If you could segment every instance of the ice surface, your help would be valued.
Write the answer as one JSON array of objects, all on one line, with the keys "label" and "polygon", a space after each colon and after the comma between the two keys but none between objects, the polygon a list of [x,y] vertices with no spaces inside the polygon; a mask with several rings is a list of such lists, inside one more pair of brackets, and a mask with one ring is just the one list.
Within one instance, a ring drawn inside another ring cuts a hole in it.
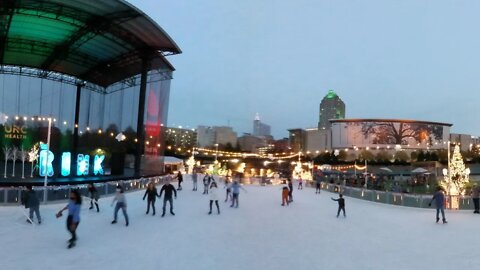
[{"label": "ice surface", "polygon": [[[110,205],[111,197],[100,198],[101,213],[88,209],[89,203],[84,201],[78,233],[79,239],[75,248],[68,250],[66,241],[70,237],[65,228],[65,215],[60,219],[55,219],[55,214],[64,204],[41,206],[43,224],[38,226],[27,225],[19,207],[0,207],[0,269],[136,269],[140,270],[159,269],[226,269],[230,270],[243,269],[301,270],[310,269],[476,269],[480,263],[478,246],[480,242],[480,215],[475,215],[468,211],[447,211],[448,225],[435,224],[435,211],[431,209],[418,209],[379,204],[346,197],[347,218],[335,218],[337,204],[329,199],[338,195],[322,191],[320,195],[315,194],[314,189],[294,190],[294,203],[287,207],[281,207],[281,191],[279,186],[268,187],[246,186],[248,193],[242,192],[240,196],[240,207],[234,210],[221,200],[221,215],[207,215],[209,196],[203,195],[200,185],[197,192],[191,191],[191,182],[187,176],[183,187],[174,203],[176,216],[171,216],[168,212],[164,218],[160,218],[161,204],[157,199],[157,216],[145,215],[147,201],[142,201],[143,192],[134,192],[127,195],[130,226],[125,228],[123,217],[119,212],[119,224],[111,225],[113,209]],[[219,193],[224,195],[223,184],[219,187]]]}]

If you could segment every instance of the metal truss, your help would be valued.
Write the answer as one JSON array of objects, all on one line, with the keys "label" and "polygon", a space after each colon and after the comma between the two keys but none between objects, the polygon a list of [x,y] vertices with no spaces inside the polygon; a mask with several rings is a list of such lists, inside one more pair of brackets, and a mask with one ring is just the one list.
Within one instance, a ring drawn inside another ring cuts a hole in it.
[{"label": "metal truss", "polygon": [[[103,94],[107,94],[117,92],[122,90],[140,85],[140,75],[138,75],[125,79],[105,88],[89,82],[81,80],[75,77],[56,72],[40,70],[40,69],[26,67],[7,65],[0,65],[0,74],[24,76],[29,77],[41,78],[76,86],[81,84],[83,88],[95,92]],[[160,81],[169,80],[173,79],[172,72],[169,70],[153,70],[149,71],[147,83],[152,83]]]}]

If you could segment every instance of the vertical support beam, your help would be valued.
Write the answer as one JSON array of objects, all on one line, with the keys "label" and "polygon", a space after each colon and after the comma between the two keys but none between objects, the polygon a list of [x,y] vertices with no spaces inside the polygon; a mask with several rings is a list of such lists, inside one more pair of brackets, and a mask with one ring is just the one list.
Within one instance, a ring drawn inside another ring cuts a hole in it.
[{"label": "vertical support beam", "polygon": [[139,177],[141,170],[141,158],[144,151],[145,139],[144,117],[145,109],[146,89],[149,65],[149,59],[143,58],[141,77],[140,88],[138,109],[137,128],[137,133],[136,135],[137,139],[135,159],[134,167],[135,175]]},{"label": "vertical support beam", "polygon": [[76,94],[75,109],[74,130],[73,135],[73,143],[71,151],[72,153],[71,176],[76,176],[77,171],[76,168],[78,152],[79,136],[79,119],[80,107],[81,95],[81,91],[83,84],[79,83],[80,84],[77,84]]}]

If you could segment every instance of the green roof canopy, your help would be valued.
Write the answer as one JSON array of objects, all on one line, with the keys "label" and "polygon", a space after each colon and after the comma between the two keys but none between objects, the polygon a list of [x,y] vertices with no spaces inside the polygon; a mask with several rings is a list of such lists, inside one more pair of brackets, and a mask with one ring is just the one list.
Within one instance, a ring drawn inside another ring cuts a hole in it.
[{"label": "green roof canopy", "polygon": [[141,73],[143,59],[150,60],[149,70],[158,69],[175,70],[163,55],[181,53],[181,51],[171,38],[151,19],[141,11],[123,0],[0,0],[0,65],[23,66],[66,74],[105,87],[114,83]]}]

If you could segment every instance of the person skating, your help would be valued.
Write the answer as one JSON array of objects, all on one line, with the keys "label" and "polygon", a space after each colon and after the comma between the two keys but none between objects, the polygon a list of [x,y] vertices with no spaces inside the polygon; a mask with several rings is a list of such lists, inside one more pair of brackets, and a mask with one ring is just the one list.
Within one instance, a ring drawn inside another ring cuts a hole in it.
[{"label": "person skating", "polygon": [[284,185],[286,186],[283,186],[282,191],[282,204],[280,205],[285,206],[285,203],[288,207],[289,203],[288,199],[289,195],[289,190],[288,186]]},{"label": "person skating", "polygon": [[99,195],[97,190],[94,185],[95,184],[89,184],[88,186],[88,190],[90,197],[90,205],[89,209],[91,210],[92,208],[93,210],[94,204],[98,213],[99,211],[99,207],[98,203]]},{"label": "person skating", "polygon": [[480,192],[480,187],[476,184],[475,184],[472,189],[472,190],[471,194],[474,205],[474,212],[472,213],[480,214],[479,204]]},{"label": "person skating", "polygon": [[220,214],[220,210],[219,206],[217,193],[218,187],[216,182],[212,182],[210,186],[210,190],[209,194],[210,198],[209,208],[210,210],[208,214],[211,215],[212,213],[212,206],[214,202],[217,208],[217,213]]},{"label": "person skating", "polygon": [[293,185],[292,180],[288,178],[287,182],[288,180],[289,196],[289,203],[293,202]]},{"label": "person skating", "polygon": [[303,180],[301,176],[299,176],[298,181],[298,188],[299,190],[303,189]]},{"label": "person skating", "polygon": [[229,176],[226,176],[225,180],[225,184],[224,188],[226,189],[226,197],[225,202],[227,202],[232,199],[231,189]]},{"label": "person skating", "polygon": [[35,212],[35,214],[37,218],[38,224],[41,224],[41,218],[39,209],[40,203],[40,202],[36,193],[32,188],[32,186],[27,186],[27,190],[23,193],[22,199],[22,203],[25,207],[29,209],[29,219],[27,219],[28,224],[29,223],[33,222],[33,216]]},{"label": "person skating", "polygon": [[147,187],[147,188],[143,197],[143,199],[144,201],[147,196],[147,209],[146,213],[147,215],[149,214],[150,206],[151,205],[153,211],[152,216],[156,215],[155,214],[155,205],[156,197],[158,197],[158,193],[155,184],[152,182],[150,182]]},{"label": "person skating", "polygon": [[118,211],[121,209],[125,219],[125,225],[128,226],[129,224],[129,220],[127,212],[127,204],[126,199],[123,188],[121,186],[117,186],[116,191],[116,193],[111,204],[112,207],[115,202],[116,202],[115,208],[114,211],[114,220],[110,223],[112,224],[116,224],[117,222]]},{"label": "person skating", "polygon": [[234,207],[234,205],[237,209],[239,205],[239,199],[240,189],[243,189],[246,193],[246,190],[237,182],[239,181],[234,181],[231,186],[232,190],[232,203],[230,206],[230,207]]},{"label": "person skating", "polygon": [[436,208],[436,223],[438,223],[440,219],[439,218],[439,214],[441,211],[442,216],[442,220],[444,224],[447,223],[445,216],[444,208],[445,206],[445,195],[443,191],[442,187],[439,186],[433,196],[429,204],[428,203],[429,208],[434,200],[435,200]]},{"label": "person skating", "polygon": [[183,181],[183,176],[181,172],[179,170],[176,177],[175,175],[175,179],[179,180],[178,181],[178,186],[177,190],[182,190],[182,186],[181,185]]},{"label": "person skating", "polygon": [[161,198],[163,193],[165,192],[164,201],[163,199],[162,217],[166,216],[165,215],[166,207],[167,200],[169,202],[170,206],[170,211],[171,215],[175,215],[175,213],[173,211],[173,196],[172,196],[174,193],[175,199],[177,198],[177,194],[176,190],[172,184],[167,180],[166,184],[163,185],[160,191],[159,198]]},{"label": "person skating", "polygon": [[66,222],[67,230],[71,233],[71,237],[68,241],[69,243],[68,248],[75,247],[77,238],[76,231],[80,222],[80,215],[82,200],[80,194],[77,189],[70,192],[70,199],[67,205],[56,214],[57,219],[62,216],[63,211],[68,209],[68,216]]},{"label": "person skating", "polygon": [[316,182],[316,192],[314,193],[319,194],[320,194],[321,188],[321,183],[320,179],[317,179]]},{"label": "person skating", "polygon": [[[208,190],[213,177],[212,177],[207,173],[206,173],[203,179],[204,190],[203,194],[208,194]],[[214,182],[214,179],[213,180]]]},{"label": "person skating", "polygon": [[194,168],[192,174],[193,187],[193,191],[197,191],[198,188],[197,183],[198,179],[198,175],[197,168]]},{"label": "person skating", "polygon": [[346,217],[345,208],[345,201],[342,194],[339,194],[339,198],[338,199],[330,198],[334,201],[337,201],[338,203],[338,209],[336,217],[338,218],[340,214],[341,211],[343,211],[343,216]]}]

